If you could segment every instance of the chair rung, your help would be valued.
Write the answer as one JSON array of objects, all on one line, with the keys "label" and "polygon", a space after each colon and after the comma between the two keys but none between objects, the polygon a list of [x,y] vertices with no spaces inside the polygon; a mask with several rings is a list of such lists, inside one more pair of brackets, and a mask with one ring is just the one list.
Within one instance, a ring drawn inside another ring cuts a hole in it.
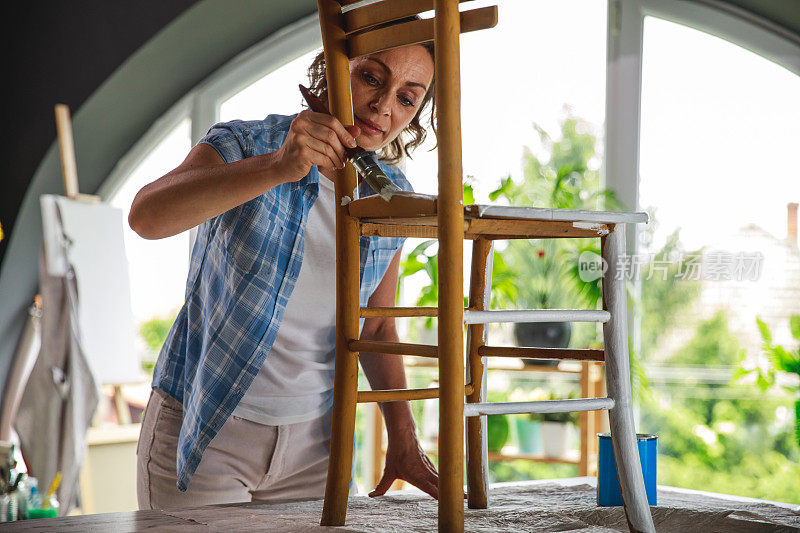
[{"label": "chair rung", "polygon": [[[386,390],[364,391],[357,391],[357,403],[376,402],[385,402],[430,399],[438,399],[440,388],[426,388],[424,389],[398,389]],[[473,393],[473,386],[469,384],[465,386],[465,397]]]},{"label": "chair rung", "polygon": [[464,314],[464,323],[469,324],[481,324],[507,322],[535,322],[539,323],[554,322],[595,322],[604,323],[610,321],[610,312],[603,310],[581,310],[559,309],[522,309],[520,310],[467,310]]},{"label": "chair rung", "polygon": [[470,417],[475,416],[504,414],[556,413],[601,410],[611,410],[615,404],[614,400],[610,398],[588,398],[586,399],[575,399],[553,400],[526,402],[506,402],[472,403],[464,404],[464,416]]},{"label": "chair rung", "polygon": [[364,318],[377,317],[434,317],[438,316],[438,307],[360,307],[360,317]]},{"label": "chair rung", "polygon": [[478,354],[483,357],[513,357],[539,359],[560,359],[575,360],[598,361],[605,361],[604,351],[596,349],[570,349],[550,348],[528,347],[504,347],[482,346],[478,348]]},{"label": "chair rung", "polygon": [[428,345],[382,341],[356,340],[350,340],[347,347],[354,352],[365,352],[391,354],[406,355],[411,355],[438,358],[438,347],[433,345]]},{"label": "chair rung", "polygon": [[[610,312],[602,310],[577,310],[543,309],[497,310],[473,310],[465,309],[464,314],[464,324],[481,324],[511,322],[535,322],[539,323],[552,322],[593,322],[604,323],[610,320]],[[364,318],[375,317],[438,317],[438,307],[360,307],[360,317]]]}]

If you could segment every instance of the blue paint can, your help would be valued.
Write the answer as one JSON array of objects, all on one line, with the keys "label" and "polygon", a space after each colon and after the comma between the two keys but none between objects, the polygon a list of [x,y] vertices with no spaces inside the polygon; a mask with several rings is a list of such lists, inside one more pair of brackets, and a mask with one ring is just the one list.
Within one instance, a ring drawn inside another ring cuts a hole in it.
[{"label": "blue paint can", "polygon": [[[617,472],[611,437],[609,433],[598,433],[598,466],[597,503],[601,506],[622,506],[623,502]],[[656,480],[657,476],[657,435],[637,434],[637,441],[639,454],[649,506],[657,506]]]}]

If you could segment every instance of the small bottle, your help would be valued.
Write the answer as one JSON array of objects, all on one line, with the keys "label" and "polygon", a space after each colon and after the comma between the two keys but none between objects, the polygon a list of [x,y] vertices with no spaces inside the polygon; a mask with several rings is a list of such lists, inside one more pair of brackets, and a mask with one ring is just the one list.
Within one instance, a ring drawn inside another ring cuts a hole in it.
[{"label": "small bottle", "polygon": [[31,481],[28,500],[28,505],[29,509],[35,509],[41,507],[41,495],[38,494],[38,484],[36,478],[30,478],[30,482]]},{"label": "small bottle", "polygon": [[10,523],[19,519],[18,508],[18,500],[19,492],[15,491],[9,494],[10,497],[8,507],[8,511],[7,518]]},{"label": "small bottle", "polygon": [[16,502],[16,510],[17,518],[14,520],[26,520],[28,517],[30,486],[30,478],[24,474],[20,474],[19,480],[16,485],[16,490],[12,493],[13,497]]},{"label": "small bottle", "polygon": [[55,494],[53,494],[50,498],[49,502],[46,502],[48,507],[48,509],[52,509],[55,513],[55,516],[58,516],[58,513],[60,505],[58,500]]},{"label": "small bottle", "polygon": [[8,493],[0,494],[0,523],[4,523],[9,521],[10,496]]}]

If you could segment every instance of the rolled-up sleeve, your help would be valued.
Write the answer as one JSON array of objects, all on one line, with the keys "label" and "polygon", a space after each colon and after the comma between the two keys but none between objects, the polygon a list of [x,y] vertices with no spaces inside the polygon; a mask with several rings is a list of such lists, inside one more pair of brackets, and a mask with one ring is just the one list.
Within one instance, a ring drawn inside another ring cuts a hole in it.
[{"label": "rolled-up sleeve", "polygon": [[217,151],[224,162],[229,163],[241,160],[252,155],[253,150],[251,138],[246,129],[242,127],[241,121],[233,121],[226,123],[218,123],[211,127],[206,136],[201,139],[198,144],[208,144]]}]

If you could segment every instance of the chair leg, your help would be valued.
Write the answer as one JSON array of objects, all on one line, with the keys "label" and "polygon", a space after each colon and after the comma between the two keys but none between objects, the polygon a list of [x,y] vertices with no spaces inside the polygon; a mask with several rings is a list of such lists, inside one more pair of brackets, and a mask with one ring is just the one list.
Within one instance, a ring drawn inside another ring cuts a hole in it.
[{"label": "chair leg", "polygon": [[434,32],[436,51],[435,67],[439,154],[439,192],[437,204],[439,251],[439,313],[438,322],[440,398],[439,449],[439,502],[438,531],[457,533],[464,531],[464,422],[463,418],[465,373],[463,335],[463,246],[464,232],[463,179],[461,154],[460,93],[460,62],[459,55],[460,17],[457,0],[435,0]]},{"label": "chair leg", "polygon": [[[466,418],[467,440],[467,480],[468,508],[483,509],[488,508],[488,453],[486,427],[486,416]],[[471,309],[488,309],[490,300],[493,243],[485,239],[476,239],[473,244],[471,270],[469,305]],[[486,359],[478,356],[478,349],[485,344],[485,326],[481,324],[474,324],[469,326],[467,339],[468,355],[467,380],[473,385],[473,393],[467,397],[467,403],[486,402]]]},{"label": "chair leg", "polygon": [[604,334],[607,388],[609,397],[615,401],[615,407],[609,411],[610,430],[620,485],[629,528],[633,532],[655,532],[651,514],[647,499],[639,456],[633,416],[627,336],[627,304],[624,272],[620,271],[619,258],[624,255],[625,245],[624,226],[620,224],[608,235],[602,239],[602,256],[608,266],[603,282],[603,297],[604,307],[612,316],[604,326]]},{"label": "chair leg", "polygon": [[[341,526],[345,524],[353,459],[358,386],[358,354],[349,349],[349,339],[357,339],[359,335],[359,243],[356,223],[337,210],[336,222],[337,228],[337,242],[336,325],[334,390],[329,462],[321,526]],[[337,193],[341,192],[337,182]]]},{"label": "chair leg", "polygon": [[[336,222],[337,228],[337,256],[335,365],[331,436],[328,471],[321,525],[326,526],[343,526],[345,523],[352,470],[358,386],[358,354],[348,348],[349,339],[357,339],[359,335],[359,253],[358,228],[354,221],[337,210]],[[341,190],[337,182],[337,194]]]},{"label": "chair leg", "polygon": [[[358,380],[358,354],[348,348],[349,341],[359,337],[360,278],[359,274],[360,260],[358,222],[348,215],[346,207],[336,201],[336,328],[333,415],[328,472],[321,526],[342,526],[345,522],[352,469]],[[331,113],[344,124],[353,124],[349,64],[341,24],[341,5],[333,0],[317,0],[325,57],[329,104]],[[348,164],[345,169],[337,170],[335,184],[336,198],[343,198],[351,194],[358,182],[355,168]]]}]

